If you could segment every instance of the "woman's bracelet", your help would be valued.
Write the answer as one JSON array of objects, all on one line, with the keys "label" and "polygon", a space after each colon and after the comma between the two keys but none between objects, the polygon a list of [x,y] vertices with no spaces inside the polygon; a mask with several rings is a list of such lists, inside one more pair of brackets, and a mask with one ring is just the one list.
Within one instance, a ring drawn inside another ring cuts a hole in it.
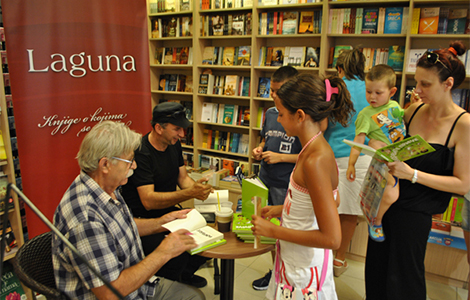
[{"label": "woman's bracelet", "polygon": [[413,183],[413,184],[417,182],[418,178],[418,170],[416,169],[414,169],[414,173],[412,179],[411,178],[411,183]]}]

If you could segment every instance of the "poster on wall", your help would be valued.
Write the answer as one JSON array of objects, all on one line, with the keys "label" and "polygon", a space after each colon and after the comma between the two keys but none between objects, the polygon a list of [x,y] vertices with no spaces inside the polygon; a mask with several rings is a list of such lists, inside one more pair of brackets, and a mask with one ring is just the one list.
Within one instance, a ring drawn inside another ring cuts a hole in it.
[{"label": "poster on wall", "polygon": [[[83,137],[93,126],[104,120],[111,120],[124,123],[137,132],[144,133],[150,131],[151,107],[146,0],[85,0],[75,1],[53,0],[2,0],[3,16],[18,146],[23,190],[26,196],[51,220],[56,207],[68,187],[80,171],[75,158]],[[49,230],[32,211],[26,210],[29,238]]]}]

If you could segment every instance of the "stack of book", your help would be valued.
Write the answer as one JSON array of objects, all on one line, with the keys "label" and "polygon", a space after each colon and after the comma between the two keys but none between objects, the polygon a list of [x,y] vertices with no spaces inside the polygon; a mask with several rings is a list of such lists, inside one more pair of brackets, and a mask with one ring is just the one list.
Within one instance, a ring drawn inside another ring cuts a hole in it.
[{"label": "stack of book", "polygon": [[[251,229],[253,225],[250,219],[246,218],[240,213],[234,213],[233,215],[232,228],[232,232],[236,233],[237,237],[244,241],[246,243],[254,243],[255,236],[253,234]],[[266,237],[260,236],[260,240],[261,244],[275,244],[277,239]],[[271,219],[272,224],[280,225],[280,221],[276,218]]]}]

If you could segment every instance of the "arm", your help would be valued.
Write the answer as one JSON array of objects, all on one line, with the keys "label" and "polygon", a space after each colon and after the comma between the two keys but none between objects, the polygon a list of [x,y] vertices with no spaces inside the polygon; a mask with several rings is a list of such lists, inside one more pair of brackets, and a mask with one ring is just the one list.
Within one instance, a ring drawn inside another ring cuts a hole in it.
[{"label": "arm", "polygon": [[156,209],[161,209],[173,206],[181,202],[194,198],[206,200],[212,188],[212,185],[202,184],[208,180],[203,178],[196,182],[187,175],[185,166],[181,166],[178,179],[178,184],[181,188],[180,190],[169,192],[158,192],[154,191],[154,184],[139,186],[137,190],[142,203],[147,210]]},{"label": "arm", "polygon": [[252,222],[254,225],[253,230],[254,234],[270,237],[287,241],[301,245],[312,247],[332,249],[336,249],[340,246],[341,238],[341,233],[339,217],[332,191],[333,190],[331,176],[325,176],[325,170],[329,170],[326,174],[336,174],[336,168],[330,164],[331,160],[325,159],[323,155],[319,154],[317,158],[309,158],[302,166],[302,176],[310,195],[315,195],[312,202],[319,226],[319,230],[303,231],[277,226],[259,217],[253,216]]},{"label": "arm", "polygon": [[[182,229],[168,235],[156,249],[142,260],[141,262],[122,271],[117,279],[111,282],[111,283],[121,294],[125,296],[139,288],[151,278],[166,262],[187,250],[196,247],[195,240],[188,235],[186,235],[187,231]],[[98,299],[116,299],[115,295],[104,285],[96,288],[92,288],[92,291]]]},{"label": "arm", "polygon": [[[463,195],[469,191],[470,183],[470,159],[468,155],[468,150],[470,147],[470,115],[468,114],[462,116],[454,130],[452,140],[455,141],[453,176],[448,176],[436,175],[422,172],[418,170],[418,178],[417,183],[424,185],[437,190]],[[410,166],[403,162],[386,163],[390,169],[390,173],[398,178],[411,180],[415,171]]]},{"label": "arm", "polygon": [[[360,154],[360,150],[352,146],[351,150],[348,164],[348,168],[346,173],[347,179],[351,182],[355,180],[356,176],[355,171],[355,164]],[[357,135],[356,135],[354,139],[354,142],[364,144],[366,135],[365,133],[361,133]]]},{"label": "arm", "polygon": [[270,164],[274,164],[283,162],[288,163],[296,163],[298,155],[299,154],[284,154],[271,151],[266,151],[262,153],[261,157],[266,163]]}]

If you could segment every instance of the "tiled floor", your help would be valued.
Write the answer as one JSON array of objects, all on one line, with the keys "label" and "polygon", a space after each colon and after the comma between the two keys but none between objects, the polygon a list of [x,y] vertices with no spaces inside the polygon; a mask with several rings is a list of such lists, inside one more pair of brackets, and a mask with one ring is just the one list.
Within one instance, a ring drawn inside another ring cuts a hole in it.
[{"label": "tiled floor", "polygon": [[[264,300],[265,291],[256,291],[251,286],[252,281],[261,277],[272,267],[272,260],[270,252],[253,258],[235,259],[235,271],[234,300]],[[350,268],[338,278],[335,278],[338,300],[363,300],[365,295],[364,280],[364,264],[359,262],[348,260]],[[467,300],[467,290],[454,287],[433,282],[428,282],[427,287],[429,300]],[[220,300],[220,295],[214,295],[213,267],[202,267],[196,274],[205,277],[208,281],[208,285],[202,289],[205,295],[207,300]]]}]

